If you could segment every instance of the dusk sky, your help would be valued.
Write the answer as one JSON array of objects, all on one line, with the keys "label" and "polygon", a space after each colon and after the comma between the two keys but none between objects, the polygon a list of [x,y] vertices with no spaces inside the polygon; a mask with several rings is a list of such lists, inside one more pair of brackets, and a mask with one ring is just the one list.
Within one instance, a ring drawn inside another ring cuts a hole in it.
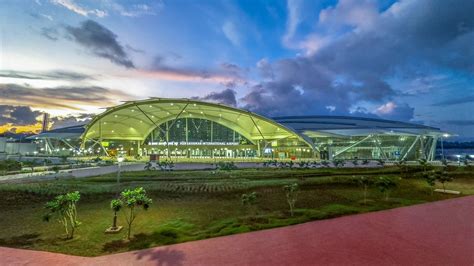
[{"label": "dusk sky", "polygon": [[474,0],[432,0],[380,1],[358,0],[320,1],[225,1],[137,0],[129,1],[107,0],[0,0],[0,130],[24,130],[36,127],[42,111],[50,112],[56,127],[74,124],[123,101],[153,97],[197,98],[231,105],[269,116],[290,115],[351,115],[407,121],[433,126],[458,135],[457,140],[474,140]]}]

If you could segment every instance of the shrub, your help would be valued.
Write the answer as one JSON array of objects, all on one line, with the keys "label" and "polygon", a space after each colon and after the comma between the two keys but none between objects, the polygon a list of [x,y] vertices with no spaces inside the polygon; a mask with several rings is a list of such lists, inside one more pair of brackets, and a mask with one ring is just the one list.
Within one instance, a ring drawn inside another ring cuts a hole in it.
[{"label": "shrub", "polygon": [[379,189],[384,195],[385,200],[388,200],[389,198],[389,194],[392,189],[398,186],[398,184],[395,180],[395,179],[388,177],[379,177],[376,182],[376,186],[377,185]]},{"label": "shrub", "polygon": [[162,161],[158,163],[158,165],[160,168],[160,170],[165,171],[172,171],[174,169],[174,165],[173,161],[169,160],[164,160],[166,161]]},{"label": "shrub", "polygon": [[218,170],[223,170],[227,171],[236,170],[237,168],[237,167],[234,162],[225,162],[219,161],[216,166]]},{"label": "shrub", "polygon": [[321,160],[321,165],[325,167],[329,167],[329,163],[330,164],[328,161],[324,160],[322,162]]},{"label": "shrub", "polygon": [[144,169],[145,170],[149,171],[154,170],[155,170],[157,169],[153,166],[152,161],[151,163],[150,161],[146,163]]},{"label": "shrub", "polygon": [[248,209],[252,209],[252,208],[257,202],[257,194],[256,192],[252,192],[250,193],[241,195],[241,199],[242,205],[246,206]]},{"label": "shrub", "polygon": [[343,167],[345,165],[345,161],[341,159],[334,159],[333,161],[333,165],[336,167]]},{"label": "shrub", "polygon": [[63,225],[65,230],[67,239],[73,239],[75,230],[81,223],[77,220],[77,212],[76,205],[80,198],[80,193],[77,191],[74,192],[71,192],[64,195],[60,195],[55,197],[55,199],[46,203],[45,207],[48,211],[43,217],[43,221],[49,221],[53,215],[57,217],[59,223]]},{"label": "shrub", "polygon": [[368,188],[373,182],[373,180],[372,179],[365,176],[360,176],[356,178],[357,183],[361,186],[363,187],[364,195],[364,204],[366,204],[367,200],[367,196]]},{"label": "shrub", "polygon": [[0,163],[0,171],[10,172],[11,171],[18,171],[22,169],[22,163],[18,161],[14,160],[1,160]]}]

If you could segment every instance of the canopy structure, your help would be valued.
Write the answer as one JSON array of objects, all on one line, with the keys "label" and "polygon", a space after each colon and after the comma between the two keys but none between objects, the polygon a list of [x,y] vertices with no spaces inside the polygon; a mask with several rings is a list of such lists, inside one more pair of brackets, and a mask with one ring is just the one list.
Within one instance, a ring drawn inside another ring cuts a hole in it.
[{"label": "canopy structure", "polygon": [[151,98],[145,100],[131,101],[109,108],[95,117],[87,125],[51,130],[37,135],[33,138],[46,146],[40,150],[50,154],[71,151],[76,155],[122,155],[142,157],[147,155],[194,159],[205,158],[221,159],[228,158],[246,159],[257,158],[284,159],[307,159],[311,158],[324,160],[341,159],[357,159],[416,160],[421,158],[429,160],[435,160],[437,143],[450,135],[437,128],[411,123],[372,118],[335,116],[294,116],[267,118],[249,111],[220,104],[190,99]]},{"label": "canopy structure", "polygon": [[[235,108],[220,104],[205,102],[189,99],[150,98],[146,100],[125,102],[124,104],[109,108],[104,112],[98,115],[86,126],[86,130],[82,136],[83,141],[92,140],[98,141],[103,140],[131,140],[140,141],[142,145],[151,132],[167,121],[174,121],[181,118],[196,118],[209,120],[231,129],[237,132],[255,144],[259,141],[273,141],[293,137],[305,143],[311,148],[313,144],[294,131],[272,120],[248,111]],[[169,126],[168,131],[175,123],[171,122]]]}]

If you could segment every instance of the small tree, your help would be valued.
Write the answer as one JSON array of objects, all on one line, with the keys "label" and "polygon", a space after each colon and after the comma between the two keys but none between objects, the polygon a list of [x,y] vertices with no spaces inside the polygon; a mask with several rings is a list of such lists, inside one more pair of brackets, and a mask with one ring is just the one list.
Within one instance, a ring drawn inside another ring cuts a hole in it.
[{"label": "small tree", "polygon": [[368,203],[367,202],[367,197],[368,187],[372,184],[372,180],[369,178],[365,176],[359,176],[357,179],[358,184],[363,187],[364,200],[364,204]]},{"label": "small tree", "polygon": [[133,223],[136,218],[137,214],[136,212],[138,208],[142,207],[146,211],[152,203],[152,200],[146,195],[146,191],[141,187],[130,190],[132,189],[127,189],[121,192],[121,195],[119,201],[121,201],[121,204],[127,207],[129,210],[128,214],[126,214],[126,218],[128,229],[127,238],[130,239],[132,226]]},{"label": "small tree", "polygon": [[429,165],[428,161],[424,158],[422,158],[418,160],[419,165],[422,166],[423,172],[424,173],[426,173],[427,168]]},{"label": "small tree", "polygon": [[362,159],[362,165],[368,165],[370,163],[368,159],[364,159],[363,161]]},{"label": "small tree", "polygon": [[437,181],[441,183],[443,187],[443,191],[446,191],[445,187],[445,183],[450,182],[453,180],[453,177],[449,176],[446,171],[440,171],[436,173],[435,177]]},{"label": "small tree", "polygon": [[59,157],[61,158],[61,161],[63,164],[69,163],[68,162],[68,156],[64,155]]},{"label": "small tree", "polygon": [[[251,209],[256,205],[257,201],[257,194],[256,192],[252,192],[247,194],[242,194],[241,199],[242,205],[248,207],[246,208]],[[252,211],[256,212],[255,210]]]},{"label": "small tree", "polygon": [[113,199],[111,202],[111,208],[114,212],[113,223],[111,229],[115,230],[116,228],[117,230],[117,212],[118,212],[122,209],[123,205],[123,202],[119,199]]},{"label": "small tree", "polygon": [[378,159],[376,160],[378,165],[383,167],[385,164],[385,160],[381,159]]},{"label": "small tree", "polygon": [[292,183],[294,184],[285,185],[284,188],[286,194],[286,198],[290,208],[290,215],[293,216],[293,212],[295,204],[297,200],[297,198],[299,191],[299,187],[297,183]]},{"label": "small tree", "polygon": [[67,239],[73,239],[75,230],[81,223],[77,220],[77,212],[76,205],[80,198],[80,193],[77,191],[74,192],[71,192],[64,195],[60,195],[55,197],[55,199],[46,203],[45,208],[49,211],[43,216],[43,220],[49,222],[52,216],[57,216],[59,223],[63,225],[65,230]]},{"label": "small tree", "polygon": [[359,165],[359,161],[356,159],[355,158],[352,162],[353,166],[358,166]]},{"label": "small tree", "polygon": [[294,166],[294,162],[291,160],[290,160],[287,165],[288,167],[288,168],[292,169]]},{"label": "small tree", "polygon": [[157,169],[153,166],[152,161],[151,163],[150,161],[146,163],[144,169],[148,171],[155,170]]},{"label": "small tree", "polygon": [[431,191],[431,195],[433,195],[434,188],[436,184],[436,174],[434,173],[425,173],[424,172],[423,177],[428,185],[429,185]]},{"label": "small tree", "polygon": [[445,159],[442,159],[441,162],[442,163],[444,167],[448,167],[449,163],[449,161]]},{"label": "small tree", "polygon": [[463,160],[463,162],[464,166],[469,167],[470,165],[470,160],[469,162],[470,158],[469,155],[466,155]]},{"label": "small tree", "polygon": [[400,174],[402,177],[406,177],[406,175],[404,174],[406,174],[408,169],[407,168],[406,161],[405,159],[401,159],[397,161],[396,160],[395,164],[399,169],[400,170]]},{"label": "small tree", "polygon": [[390,191],[398,185],[396,181],[392,178],[388,177],[379,177],[377,181],[376,180],[376,184],[381,192],[384,194],[384,199],[386,200],[390,199],[389,198]]},{"label": "small tree", "polygon": [[60,170],[59,166],[56,165],[52,167],[51,170],[54,171],[56,178]]}]

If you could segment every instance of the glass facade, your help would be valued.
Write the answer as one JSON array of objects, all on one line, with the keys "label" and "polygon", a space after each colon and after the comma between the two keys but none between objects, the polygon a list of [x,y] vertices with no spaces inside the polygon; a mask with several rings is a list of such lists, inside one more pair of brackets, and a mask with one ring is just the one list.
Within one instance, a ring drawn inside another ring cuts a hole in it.
[{"label": "glass facade", "polygon": [[258,154],[258,143],[253,143],[236,131],[229,128],[217,122],[205,119],[197,118],[180,118],[178,119],[170,120],[163,123],[153,130],[145,140],[142,152],[145,154],[156,154],[164,156],[191,158],[255,158]]},{"label": "glass facade", "polygon": [[370,135],[366,136],[338,137],[326,137],[312,138],[317,145],[321,159],[375,159],[398,160],[402,159],[411,160],[415,160],[421,158],[429,159],[432,154],[433,145],[436,139],[430,136],[396,135]]},{"label": "glass facade", "polygon": [[214,121],[198,118],[181,118],[164,122],[152,131],[145,141],[143,149],[143,154],[157,154],[164,156],[194,158],[253,158],[257,157],[270,158],[309,158],[313,155],[312,150],[306,143],[302,142],[295,138],[288,138],[280,140],[257,140],[252,142],[238,132],[218,123]]}]

